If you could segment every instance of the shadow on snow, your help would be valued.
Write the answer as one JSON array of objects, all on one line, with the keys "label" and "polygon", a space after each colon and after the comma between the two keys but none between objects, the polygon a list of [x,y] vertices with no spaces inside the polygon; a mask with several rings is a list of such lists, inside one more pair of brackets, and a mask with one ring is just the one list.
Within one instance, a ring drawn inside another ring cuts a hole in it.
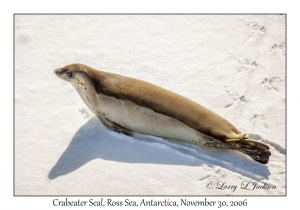
[{"label": "shadow on snow", "polygon": [[162,164],[177,165],[200,166],[205,164],[211,167],[218,166],[225,168],[229,170],[258,181],[264,179],[268,179],[270,173],[267,165],[263,165],[254,161],[248,157],[238,152],[227,150],[220,150],[200,147],[192,144],[165,140],[158,137],[136,134],[131,137],[111,131],[104,127],[96,117],[93,117],[76,132],[69,145],[51,170],[48,175],[49,179],[54,179],[58,177],[69,173],[79,168],[86,163],[94,159],[101,158],[101,159],[131,163],[139,163]]}]

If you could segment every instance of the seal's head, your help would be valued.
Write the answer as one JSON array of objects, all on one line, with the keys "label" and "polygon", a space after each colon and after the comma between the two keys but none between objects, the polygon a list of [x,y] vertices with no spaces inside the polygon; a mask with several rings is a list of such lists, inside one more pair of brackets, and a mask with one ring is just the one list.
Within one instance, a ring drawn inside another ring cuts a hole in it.
[{"label": "seal's head", "polygon": [[77,77],[81,76],[81,78],[83,74],[88,74],[88,69],[89,67],[85,65],[81,64],[71,64],[64,67],[54,70],[54,73],[61,79],[69,82],[72,83],[75,81],[76,81],[80,78]]},{"label": "seal's head", "polygon": [[94,85],[93,69],[83,64],[71,64],[64,67],[54,70],[54,73],[61,79],[66,81],[70,83],[74,86],[76,90],[82,89],[87,90],[87,86]]}]

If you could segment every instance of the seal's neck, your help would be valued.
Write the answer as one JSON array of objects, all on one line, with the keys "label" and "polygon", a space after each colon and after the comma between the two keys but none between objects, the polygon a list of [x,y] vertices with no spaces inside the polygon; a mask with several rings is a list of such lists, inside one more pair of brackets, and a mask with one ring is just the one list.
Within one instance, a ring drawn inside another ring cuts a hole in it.
[{"label": "seal's neck", "polygon": [[77,78],[71,83],[78,93],[89,109],[93,111],[99,105],[98,102],[97,96],[98,96],[95,90],[94,85],[90,79],[85,77],[87,76],[83,74],[84,75],[77,75]]}]

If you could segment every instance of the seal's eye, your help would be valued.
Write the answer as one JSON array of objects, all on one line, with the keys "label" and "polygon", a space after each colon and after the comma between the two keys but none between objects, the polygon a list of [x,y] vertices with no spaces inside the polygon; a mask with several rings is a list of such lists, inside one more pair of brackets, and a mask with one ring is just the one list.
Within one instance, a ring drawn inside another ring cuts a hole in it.
[{"label": "seal's eye", "polygon": [[66,74],[68,77],[72,77],[72,72],[68,71],[70,72],[66,72]]}]

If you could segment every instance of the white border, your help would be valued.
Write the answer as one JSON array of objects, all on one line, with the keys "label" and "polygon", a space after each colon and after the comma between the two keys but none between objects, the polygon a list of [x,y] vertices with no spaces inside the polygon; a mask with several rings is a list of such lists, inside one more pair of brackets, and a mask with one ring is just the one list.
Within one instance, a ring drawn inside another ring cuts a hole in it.
[{"label": "white border", "polygon": [[[299,46],[299,17],[296,4],[290,3],[285,1],[279,4],[273,1],[261,1],[256,0],[248,1],[207,1],[203,2],[199,1],[143,1],[93,1],[85,0],[81,5],[74,2],[57,0],[47,1],[34,1],[6,1],[2,2],[1,15],[1,78],[0,92],[1,98],[1,131],[5,133],[1,137],[1,199],[1,206],[8,206],[12,208],[19,206],[23,208],[40,209],[40,207],[55,208],[52,204],[54,197],[14,197],[13,194],[13,89],[13,14],[16,13],[287,13],[287,44],[288,48],[287,53],[287,75],[288,87],[287,98],[288,104],[287,111],[288,127],[287,140],[288,174],[287,185],[287,197],[252,197],[248,198],[248,208],[258,209],[263,206],[270,207],[286,207],[292,205],[297,202],[298,180],[296,179],[298,166],[298,158],[293,155],[299,153],[299,147],[295,144],[300,141],[297,131],[298,127],[299,102],[297,96],[299,96],[299,66],[297,61],[299,60],[298,50]],[[244,197],[210,197],[209,200],[242,200]],[[175,199],[181,199],[178,197],[172,197]],[[202,196],[200,200],[205,199]]]}]

